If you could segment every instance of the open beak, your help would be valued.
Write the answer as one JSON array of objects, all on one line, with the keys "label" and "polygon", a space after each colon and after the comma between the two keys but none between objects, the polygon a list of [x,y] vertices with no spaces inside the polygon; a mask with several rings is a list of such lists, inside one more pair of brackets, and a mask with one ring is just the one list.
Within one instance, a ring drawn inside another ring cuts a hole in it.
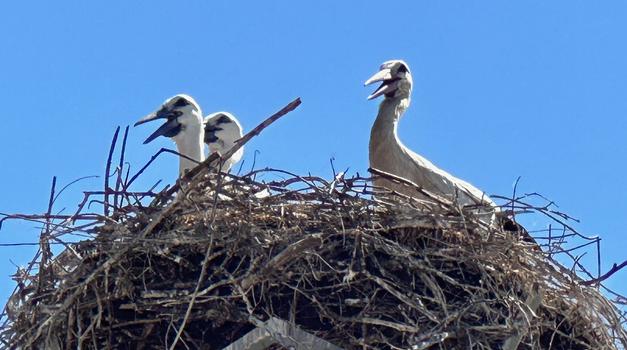
[{"label": "open beak", "polygon": [[373,99],[382,95],[390,93],[397,89],[398,85],[397,80],[393,79],[392,74],[390,69],[384,68],[375,74],[364,83],[364,86],[366,86],[376,82],[383,82],[373,93],[368,96],[368,100]]},{"label": "open beak", "polygon": [[165,112],[161,110],[154,112],[144,117],[135,123],[134,126],[137,126],[154,120],[168,118],[168,113]]},{"label": "open beak", "polygon": [[150,114],[136,122],[133,126],[137,126],[154,120],[161,119],[167,119],[165,123],[162,125],[146,139],[143,143],[146,144],[152,141],[158,137],[163,136],[170,137],[177,133],[175,132],[180,126],[176,118],[171,115],[168,111],[163,109],[156,112]]}]

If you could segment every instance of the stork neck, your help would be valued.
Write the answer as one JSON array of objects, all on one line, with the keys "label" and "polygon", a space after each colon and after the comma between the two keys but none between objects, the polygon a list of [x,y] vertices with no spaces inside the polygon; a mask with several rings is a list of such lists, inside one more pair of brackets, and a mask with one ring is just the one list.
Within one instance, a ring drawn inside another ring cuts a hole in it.
[{"label": "stork neck", "polygon": [[409,98],[385,98],[380,105],[378,114],[372,129],[372,134],[376,133],[383,134],[380,136],[390,136],[397,137],[397,133],[398,121],[408,107],[409,105]]},{"label": "stork neck", "polygon": [[[197,161],[197,162],[201,162],[205,160],[204,147],[204,130],[201,123],[198,125],[187,125],[185,130],[174,138],[179,153]],[[186,158],[180,157],[179,168],[179,173],[181,177],[186,172],[199,164]]]}]

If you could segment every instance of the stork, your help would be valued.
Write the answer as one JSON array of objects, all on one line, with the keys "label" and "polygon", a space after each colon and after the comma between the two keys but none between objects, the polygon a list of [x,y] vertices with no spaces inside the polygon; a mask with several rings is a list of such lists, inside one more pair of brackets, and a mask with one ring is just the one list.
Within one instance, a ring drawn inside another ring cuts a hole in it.
[{"label": "stork", "polygon": [[[238,120],[230,113],[222,111],[211,114],[205,117],[204,124],[204,141],[208,146],[209,150],[209,154],[216,152],[222,155],[229,151],[243,135],[241,126]],[[221,170],[228,173],[232,166],[242,158],[245,147],[241,147],[238,151],[233,154],[229,159],[225,160]]]},{"label": "stork", "polygon": [[[443,196],[461,206],[488,207],[492,211],[497,211],[498,207],[486,194],[469,183],[455,177],[436,166],[430,161],[407,148],[400,140],[397,133],[399,120],[409,106],[412,86],[412,78],[407,64],[401,60],[392,60],[382,63],[379,71],[366,81],[365,86],[377,82],[382,84],[367,98],[370,100],[383,95],[384,99],[380,105],[378,114],[371,130],[369,145],[369,159],[371,168],[375,168],[406,179],[420,186],[430,192]],[[384,187],[410,196],[425,199],[420,193],[384,178],[378,178],[373,181],[376,186]]]},{"label": "stork", "polygon": [[135,126],[158,119],[166,119],[165,123],[162,125],[145,140],[144,144],[148,143],[160,136],[164,136],[172,138],[176,144],[178,152],[186,157],[180,157],[179,166],[179,176],[184,175],[186,171],[190,170],[205,159],[204,148],[204,131],[202,113],[200,107],[192,97],[184,94],[178,94],[166,100],[158,110],[148,115],[135,123]]}]

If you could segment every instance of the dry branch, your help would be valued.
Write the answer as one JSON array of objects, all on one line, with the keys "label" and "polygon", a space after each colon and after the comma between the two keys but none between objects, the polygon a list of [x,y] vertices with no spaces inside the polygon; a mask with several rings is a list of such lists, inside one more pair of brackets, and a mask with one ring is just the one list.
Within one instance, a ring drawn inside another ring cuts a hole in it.
[{"label": "dry branch", "polygon": [[[12,215],[2,218],[33,220],[43,224],[41,248],[29,266],[19,270],[14,277],[18,286],[6,306],[5,324],[0,329],[0,341],[5,348],[55,348],[222,349],[262,325],[278,318],[311,335],[346,349],[537,349],[610,349],[627,347],[624,316],[597,290],[586,283],[599,283],[622,265],[618,265],[595,281],[585,282],[542,252],[499,227],[488,227],[472,213],[425,191],[426,200],[420,201],[370,186],[370,179],[337,175],[332,181],[276,169],[255,170],[243,176],[223,174],[212,167],[221,165],[216,154],[184,177],[182,189],[177,186],[160,191],[126,192],[134,177],[122,181],[123,164],[118,166],[115,188],[86,192],[77,212],[71,215],[52,215],[52,206],[42,215]],[[569,220],[548,206],[539,208],[526,205],[516,194],[507,208],[541,212],[557,220]],[[565,255],[573,253],[563,243],[580,237],[565,227],[561,235],[548,234],[549,245],[557,245]],[[245,136],[238,147],[300,103],[298,98]],[[108,205],[107,216],[83,212],[89,200]],[[74,243],[63,242],[63,236],[81,231],[95,237]],[[47,255],[48,244],[65,243],[66,249],[55,257]],[[422,192],[420,187],[374,169],[375,173]],[[146,207],[145,198],[157,198]],[[257,195],[264,189],[269,196]]]},{"label": "dry branch", "polygon": [[[223,161],[224,160],[228,159],[251,139],[259,134],[267,127],[285,115],[297,108],[301,103],[301,98],[297,98],[284,107],[269,117],[238,140],[232,148],[223,155],[215,153],[212,154],[198,166],[188,172],[171,188],[166,193],[167,197],[177,192],[178,191],[182,182],[190,181],[206,167],[213,168],[218,168]],[[220,164],[215,164],[216,160],[220,160]]]},{"label": "dry branch", "polygon": [[627,266],[627,260],[619,264],[614,263],[612,267],[609,271],[597,278],[587,281],[582,282],[583,285],[590,285],[597,284],[607,279],[622,269]]},{"label": "dry branch", "polygon": [[[429,207],[415,205],[411,199],[380,193],[375,201],[362,193],[373,193],[367,179],[337,177],[333,182],[311,176],[295,176],[263,184],[253,178],[288,174],[284,171],[258,170],[241,177],[208,171],[196,174],[194,185],[185,188],[185,194],[164,199],[169,205],[133,206],[112,215],[117,220],[97,218],[96,239],[68,245],[68,251],[49,262],[43,274],[24,275],[9,307],[10,321],[3,329],[0,337],[7,347],[38,347],[62,344],[66,347],[103,348],[125,344],[137,348],[200,348],[221,349],[273,317],[289,321],[305,331],[345,349],[452,348],[608,348],[627,345],[627,337],[616,308],[594,288],[583,285],[579,279],[541,253],[502,230],[488,230],[471,214],[435,202]],[[259,198],[255,194],[270,187],[270,196]]]}]

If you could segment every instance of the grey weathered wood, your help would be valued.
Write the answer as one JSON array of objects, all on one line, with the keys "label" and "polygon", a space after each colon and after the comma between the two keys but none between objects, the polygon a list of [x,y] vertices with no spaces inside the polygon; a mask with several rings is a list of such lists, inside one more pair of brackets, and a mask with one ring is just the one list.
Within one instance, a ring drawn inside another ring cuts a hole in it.
[{"label": "grey weathered wood", "polygon": [[326,350],[344,350],[322,339],[304,331],[293,325],[287,322],[277,318],[271,318],[261,326],[256,328],[245,335],[222,350],[263,350],[275,344],[279,344],[289,349],[300,350],[311,350],[315,349]]}]

